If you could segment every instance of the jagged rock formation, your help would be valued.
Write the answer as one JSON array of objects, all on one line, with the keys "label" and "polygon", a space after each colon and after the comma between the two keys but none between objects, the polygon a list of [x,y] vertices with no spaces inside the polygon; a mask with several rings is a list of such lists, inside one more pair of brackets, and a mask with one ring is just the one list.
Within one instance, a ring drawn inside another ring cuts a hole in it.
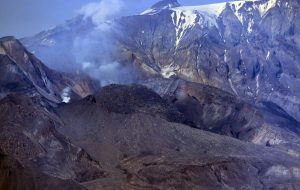
[{"label": "jagged rock formation", "polygon": [[79,182],[88,181],[105,175],[99,163],[91,158],[82,148],[74,146],[66,137],[56,131],[56,127],[63,125],[60,120],[53,112],[53,107],[65,99],[58,94],[68,85],[73,94],[74,100],[79,98],[87,93],[91,93],[93,89],[91,85],[86,85],[93,81],[87,78],[82,78],[82,84],[79,76],[60,73],[49,69],[27,51],[16,39],[10,37],[8,38],[0,39],[1,51],[0,58],[1,76],[0,85],[1,89],[0,110],[0,141],[1,163],[1,179],[0,187],[3,189],[85,189],[72,180]]},{"label": "jagged rock formation", "polygon": [[93,93],[97,87],[97,84],[88,77],[83,75],[82,76],[73,74],[60,73],[48,68],[24,48],[20,42],[12,37],[0,38],[0,59],[1,65],[0,74],[0,81],[1,85],[0,92],[2,97],[12,92],[20,92],[18,91],[26,92],[30,94],[38,93],[48,100],[55,103],[63,102],[67,102],[73,99],[79,99],[84,97]]}]

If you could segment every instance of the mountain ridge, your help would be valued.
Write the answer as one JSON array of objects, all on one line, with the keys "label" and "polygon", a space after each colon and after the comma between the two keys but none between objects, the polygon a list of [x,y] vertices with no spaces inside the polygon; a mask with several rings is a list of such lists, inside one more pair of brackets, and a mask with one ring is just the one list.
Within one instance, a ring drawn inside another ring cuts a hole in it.
[{"label": "mountain ridge", "polygon": [[[14,81],[17,80],[15,76],[19,76],[27,79],[23,79],[29,82],[29,86],[34,86],[35,89],[47,99],[52,102],[57,103],[65,101],[64,96],[74,96],[74,99],[84,97],[92,93],[97,88],[95,83],[90,79],[84,75],[62,74],[48,68],[41,62],[32,54],[28,52],[18,40],[13,37],[6,37],[0,39],[0,51],[1,59],[6,59],[6,65],[2,64],[1,66],[11,68],[8,73],[7,70],[3,69],[2,78],[1,82],[3,87],[10,86],[19,81]],[[12,86],[11,88],[1,89],[3,91],[9,90],[13,90]]]}]

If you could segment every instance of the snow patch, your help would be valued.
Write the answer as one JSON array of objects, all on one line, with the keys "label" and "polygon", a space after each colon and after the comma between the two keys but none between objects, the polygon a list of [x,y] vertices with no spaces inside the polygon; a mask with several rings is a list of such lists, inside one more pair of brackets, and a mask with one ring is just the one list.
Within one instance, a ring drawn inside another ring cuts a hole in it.
[{"label": "snow patch", "polygon": [[[209,4],[194,6],[184,6],[173,8],[172,7],[168,5],[164,7],[164,9],[168,9],[176,11],[179,10],[183,12],[188,11],[193,11],[205,13],[210,15],[214,15],[218,18],[222,12],[226,9],[226,6],[229,6],[234,12],[234,13],[242,24],[243,22],[243,14],[241,14],[239,10],[248,2],[254,2],[253,7],[249,7],[245,10],[249,12],[251,12],[255,10],[258,10],[262,18],[271,8],[272,8],[276,6],[278,0],[269,0],[265,2],[263,2],[260,0],[237,0],[239,1],[234,1],[218,3]],[[148,9],[141,13],[141,15],[152,15],[158,13],[159,11],[163,9],[158,10],[154,9]],[[288,6],[288,3],[286,3],[286,6]]]},{"label": "snow patch", "polygon": [[259,11],[262,18],[269,10],[277,5],[277,0],[269,0],[265,2],[266,3],[261,4],[260,3],[257,8]]},{"label": "snow patch", "polygon": [[214,4],[210,4],[197,6],[184,6],[176,8],[174,9],[179,9],[183,11],[196,10],[194,11],[204,12],[208,14],[215,15],[219,16],[226,7],[226,3],[218,3]]},{"label": "snow patch", "polygon": [[196,25],[198,25],[204,28],[204,27],[208,27],[217,26],[216,20],[216,16],[198,10],[186,9],[184,8],[186,7],[179,7],[171,9],[174,11],[171,15],[173,24],[174,24],[176,32],[176,46],[177,48],[179,44],[182,39],[188,30],[192,28]]},{"label": "snow patch", "polygon": [[219,16],[223,11],[226,7],[228,5],[232,8],[234,8],[236,13],[246,2],[251,2],[260,1],[258,0],[246,0],[244,1],[234,1],[218,3],[210,4],[195,6],[184,6],[176,8],[174,9],[189,10],[194,10],[208,13],[209,14]]},{"label": "snow patch", "polygon": [[238,95],[237,91],[233,85],[232,80],[230,79],[228,79],[230,86],[233,91],[236,95]]},{"label": "snow patch", "polygon": [[239,13],[240,12],[235,12],[235,14],[241,23],[243,24],[243,18],[244,20],[243,14]]},{"label": "snow patch", "polygon": [[260,87],[260,83],[259,78],[260,78],[260,74],[259,73],[256,77],[256,95],[258,95]]},{"label": "snow patch", "polygon": [[266,58],[266,60],[269,60],[270,58],[270,51],[268,51]]},{"label": "snow patch", "polygon": [[239,53],[242,58],[243,49],[240,49]]},{"label": "snow patch", "polygon": [[171,15],[174,26],[175,24],[176,36],[176,47],[178,46],[187,29],[191,28],[196,25],[197,14],[194,12],[190,10],[186,11],[176,10]]},{"label": "snow patch", "polygon": [[278,178],[285,177],[292,177],[292,175],[289,169],[284,166],[278,165],[277,166],[273,166],[268,169],[265,175],[267,176],[278,177]]},{"label": "snow patch", "polygon": [[252,33],[253,29],[254,21],[253,19],[249,19],[251,20],[249,21],[247,30],[249,34]]},{"label": "snow patch", "polygon": [[168,5],[163,6],[165,7],[155,8],[151,8],[146,10],[139,14],[142,15],[152,15],[161,11],[162,10],[169,9],[173,7],[173,6],[172,4],[168,4]]},{"label": "snow patch", "polygon": [[56,43],[56,41],[52,39],[44,38],[41,42],[40,44],[44,46],[49,46],[50,47],[55,45]]},{"label": "snow patch", "polygon": [[173,7],[172,4],[169,4],[165,6],[159,9],[168,9]]},{"label": "snow patch", "polygon": [[152,15],[158,12],[157,10],[153,9],[149,9],[145,10],[145,11],[140,14],[142,15]]},{"label": "snow patch", "polygon": [[161,73],[164,78],[171,78],[169,77],[173,76],[177,74],[173,71],[175,70],[174,67],[170,66],[165,67],[161,68]]},{"label": "snow patch", "polygon": [[225,49],[224,52],[224,61],[225,63],[228,62],[228,50]]}]

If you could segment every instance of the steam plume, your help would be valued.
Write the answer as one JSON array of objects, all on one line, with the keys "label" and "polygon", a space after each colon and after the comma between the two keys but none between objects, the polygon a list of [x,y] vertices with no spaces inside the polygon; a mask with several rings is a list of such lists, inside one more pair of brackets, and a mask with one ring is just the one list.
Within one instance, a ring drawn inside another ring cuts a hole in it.
[{"label": "steam plume", "polygon": [[93,2],[86,5],[80,9],[79,13],[87,17],[91,18],[94,23],[95,24],[99,26],[100,26],[108,19],[114,18],[116,15],[120,13],[120,12],[124,7],[124,2],[120,0],[103,0],[99,2]]},{"label": "steam plume", "polygon": [[118,16],[121,11],[124,7],[124,2],[121,0],[101,0],[103,1],[91,3],[86,5],[80,9],[79,14],[83,15],[85,19],[91,19],[96,26],[89,34],[83,37],[78,37],[74,40],[73,51],[76,58],[76,62],[81,65],[81,69],[92,77],[101,80],[101,85],[105,85],[113,83],[124,83],[131,82],[133,73],[133,70],[127,66],[122,65],[114,60],[111,55],[114,54],[115,48],[112,35],[110,35],[112,28],[111,22],[108,22]]}]

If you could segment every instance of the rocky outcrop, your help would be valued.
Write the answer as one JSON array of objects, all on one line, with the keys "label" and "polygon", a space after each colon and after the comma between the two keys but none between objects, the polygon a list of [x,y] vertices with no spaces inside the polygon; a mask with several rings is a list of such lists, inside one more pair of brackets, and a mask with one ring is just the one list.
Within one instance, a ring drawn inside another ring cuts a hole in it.
[{"label": "rocky outcrop", "polygon": [[[1,152],[0,185],[0,189],[85,189],[78,183],[104,177],[106,172],[102,171],[100,163],[96,161],[88,154],[82,148],[74,146],[65,136],[57,132],[56,127],[63,125],[59,117],[57,117],[52,109],[60,103],[65,102],[67,97],[75,100],[84,97],[93,92],[94,88],[92,80],[87,77],[61,73],[51,70],[42,63],[25,49],[20,42],[11,37],[0,39],[0,91],[1,95],[0,102],[0,154]],[[64,92],[65,87],[69,88],[68,92]]]},{"label": "rocky outcrop", "polygon": [[130,88],[127,86],[115,85],[111,85],[101,89],[100,91],[93,96],[88,97],[86,101],[96,101],[97,105],[108,111],[123,114],[131,114],[139,112],[142,112],[156,114],[161,116],[165,119],[172,122],[184,123],[189,121],[186,121],[184,116],[178,111],[176,107],[166,101],[153,91],[141,85],[134,85]]},{"label": "rocky outcrop", "polygon": [[1,85],[0,93],[2,97],[11,92],[19,92],[19,91],[31,93],[31,94],[38,93],[40,94],[49,101],[56,103],[63,102],[67,102],[73,99],[79,99],[91,94],[97,89],[97,83],[92,80],[87,76],[83,75],[70,74],[57,72],[48,68],[32,54],[27,51],[19,41],[12,37],[7,37],[0,39],[0,45],[1,79],[0,77]]},{"label": "rocky outcrop", "polygon": [[243,101],[236,96],[216,88],[196,83],[193,83],[174,78],[172,79],[165,79],[157,78],[148,80],[141,83],[153,89],[177,108],[183,115],[190,126],[239,139],[245,141],[257,144],[280,149],[294,156],[300,156],[300,143],[299,139],[300,131],[300,123],[294,119],[285,112],[281,108],[270,102],[263,102],[258,106],[254,106]]}]

